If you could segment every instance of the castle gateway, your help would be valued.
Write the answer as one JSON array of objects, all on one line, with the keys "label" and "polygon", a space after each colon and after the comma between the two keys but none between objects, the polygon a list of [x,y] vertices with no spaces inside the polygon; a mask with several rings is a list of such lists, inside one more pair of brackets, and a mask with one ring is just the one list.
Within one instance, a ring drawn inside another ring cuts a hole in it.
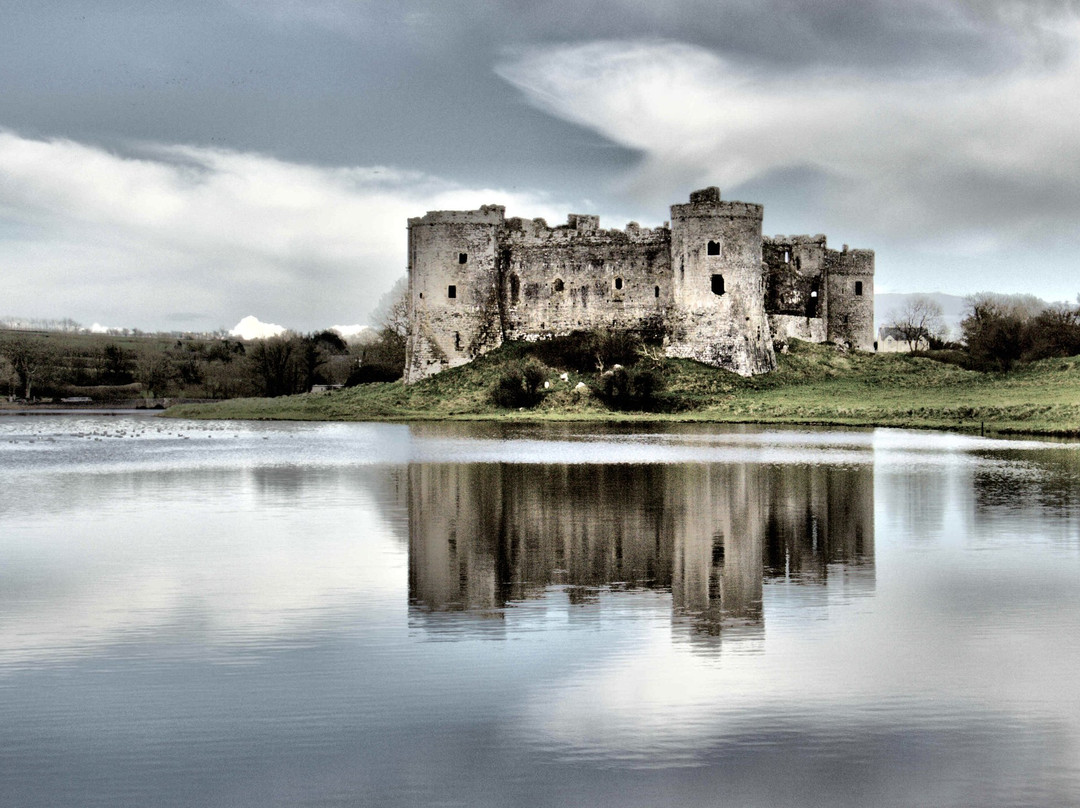
[{"label": "castle gateway", "polygon": [[860,350],[873,350],[873,250],[828,250],[825,235],[762,237],[762,205],[722,201],[718,187],[692,192],[689,203],[672,205],[670,223],[650,230],[632,222],[623,230],[601,230],[597,216],[570,214],[567,224],[550,228],[543,219],[505,218],[505,207],[492,205],[469,211],[434,211],[408,221],[409,331],[405,377],[407,384],[469,361],[507,340],[536,340],[588,329],[630,329],[662,337],[665,355],[693,359],[747,376],[775,369],[774,339],[845,343]]}]

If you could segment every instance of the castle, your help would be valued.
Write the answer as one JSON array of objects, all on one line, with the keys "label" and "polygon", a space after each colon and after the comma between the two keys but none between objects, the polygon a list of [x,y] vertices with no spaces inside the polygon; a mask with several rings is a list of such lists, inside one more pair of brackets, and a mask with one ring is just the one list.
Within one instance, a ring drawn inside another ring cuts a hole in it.
[{"label": "castle", "polygon": [[762,237],[762,205],[722,200],[718,187],[691,192],[689,203],[672,205],[670,222],[652,230],[630,222],[624,230],[601,230],[598,216],[570,214],[567,224],[550,228],[543,219],[506,218],[503,206],[489,205],[470,211],[434,211],[408,221],[409,329],[405,376],[407,384],[469,361],[507,340],[534,340],[589,329],[628,329],[662,337],[666,356],[689,358],[747,376],[775,369],[774,343],[792,339],[844,343],[861,350],[873,350],[873,250],[828,249],[825,235]]}]

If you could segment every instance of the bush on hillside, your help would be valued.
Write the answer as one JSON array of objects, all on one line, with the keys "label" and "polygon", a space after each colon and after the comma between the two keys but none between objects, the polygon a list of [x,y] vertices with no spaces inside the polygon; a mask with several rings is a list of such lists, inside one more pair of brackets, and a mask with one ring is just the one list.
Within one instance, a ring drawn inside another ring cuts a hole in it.
[{"label": "bush on hillside", "polygon": [[660,402],[658,397],[665,387],[665,380],[659,368],[639,366],[628,368],[621,365],[617,365],[602,374],[596,388],[596,395],[612,408],[624,410],[654,410]]},{"label": "bush on hillside", "polygon": [[533,361],[510,366],[500,376],[491,393],[491,400],[499,407],[508,408],[535,407],[543,396],[544,371],[542,367]]}]

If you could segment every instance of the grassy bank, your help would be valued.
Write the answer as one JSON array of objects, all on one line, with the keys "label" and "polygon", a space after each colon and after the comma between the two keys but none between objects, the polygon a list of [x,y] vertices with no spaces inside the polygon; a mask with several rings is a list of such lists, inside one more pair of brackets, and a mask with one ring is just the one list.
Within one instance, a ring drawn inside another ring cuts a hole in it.
[{"label": "grassy bank", "polygon": [[777,372],[749,379],[684,360],[662,360],[659,366],[667,382],[651,413],[610,410],[591,390],[577,388],[578,382],[592,384],[597,376],[568,372],[565,382],[560,368],[544,367],[550,387],[537,407],[525,410],[503,410],[491,403],[490,392],[505,369],[522,360],[529,349],[519,345],[507,346],[464,366],[407,387],[400,382],[368,385],[332,392],[267,399],[237,399],[209,405],[182,405],[169,409],[166,416],[192,418],[316,420],[421,420],[444,419],[687,421],[913,427],[1007,434],[1080,436],[1080,357],[1040,361],[1004,374],[974,372],[919,356],[843,353],[832,347],[795,343],[790,353],[781,356]]}]

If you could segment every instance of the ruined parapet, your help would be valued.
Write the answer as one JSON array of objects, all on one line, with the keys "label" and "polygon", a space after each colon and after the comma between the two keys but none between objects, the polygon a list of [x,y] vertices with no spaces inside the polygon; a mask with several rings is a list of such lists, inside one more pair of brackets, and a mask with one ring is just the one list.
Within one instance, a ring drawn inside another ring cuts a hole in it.
[{"label": "ruined parapet", "polygon": [[532,340],[568,334],[576,330],[618,328],[657,334],[662,331],[666,307],[670,300],[670,232],[664,228],[643,228],[631,222],[624,230],[599,228],[599,217],[571,213],[567,224],[549,228],[544,221],[509,219],[501,234],[498,261],[505,338]]},{"label": "ruined parapet", "polygon": [[722,201],[718,188],[709,188],[691,193],[689,203],[671,206],[672,308],[667,322],[669,334],[665,347],[666,355],[693,359],[747,376],[771,371],[777,366],[765,311],[761,227],[763,207],[755,204]]},{"label": "ruined parapet", "polygon": [[409,314],[410,328],[406,348],[405,382],[414,382],[447,368],[463,364],[501,343],[499,324],[496,267],[498,232],[504,221],[503,206],[489,205],[473,211],[434,211],[408,221],[409,275]]},{"label": "ruined parapet", "polygon": [[829,250],[826,255],[826,270],[828,309],[827,316],[827,335],[829,341],[848,344],[860,350],[874,351],[874,286],[875,256],[872,250],[849,250],[845,244],[842,251]]}]

